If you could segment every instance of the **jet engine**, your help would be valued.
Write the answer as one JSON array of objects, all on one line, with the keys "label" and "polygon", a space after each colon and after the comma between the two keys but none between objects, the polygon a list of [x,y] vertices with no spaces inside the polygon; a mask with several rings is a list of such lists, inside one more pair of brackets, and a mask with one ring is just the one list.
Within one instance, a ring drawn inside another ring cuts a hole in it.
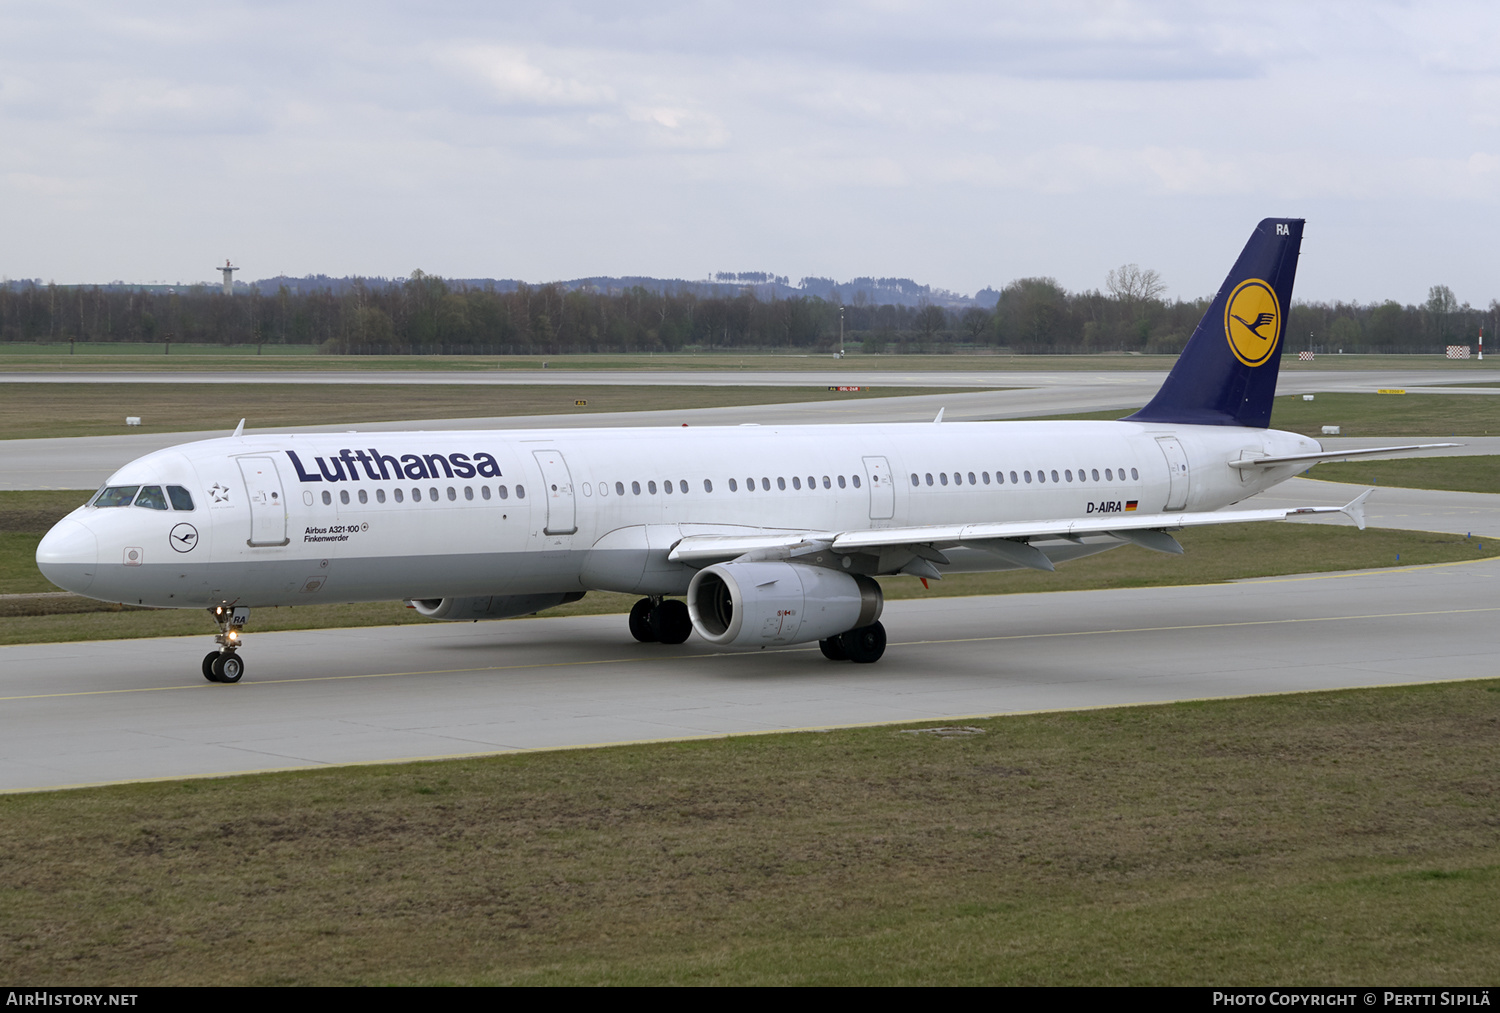
[{"label": "jet engine", "polygon": [[514,596],[492,596],[410,600],[409,604],[421,615],[430,619],[450,621],[469,621],[507,618],[530,614],[548,608],[580,600],[586,592],[575,591],[557,593]]},{"label": "jet engine", "polygon": [[687,603],[693,627],[700,636],[718,646],[750,647],[792,644],[827,639],[876,622],[882,611],[883,599],[880,587],[872,578],[819,567],[782,561],[745,561],[716,564],[699,571],[688,586]]}]

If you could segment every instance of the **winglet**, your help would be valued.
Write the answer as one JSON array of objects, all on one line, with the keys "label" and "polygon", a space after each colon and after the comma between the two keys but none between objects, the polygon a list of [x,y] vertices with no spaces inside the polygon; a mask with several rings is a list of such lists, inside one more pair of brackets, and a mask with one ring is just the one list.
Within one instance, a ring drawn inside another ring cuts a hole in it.
[{"label": "winglet", "polygon": [[945,407],[941,407],[933,421],[935,425],[942,422],[945,410]]},{"label": "winglet", "polygon": [[233,437],[242,437],[246,419],[242,417],[233,434]]},{"label": "winglet", "polygon": [[1375,490],[1373,488],[1367,490],[1339,510],[1351,518],[1360,530],[1364,530],[1366,526],[1366,520],[1364,510],[1365,502]]}]

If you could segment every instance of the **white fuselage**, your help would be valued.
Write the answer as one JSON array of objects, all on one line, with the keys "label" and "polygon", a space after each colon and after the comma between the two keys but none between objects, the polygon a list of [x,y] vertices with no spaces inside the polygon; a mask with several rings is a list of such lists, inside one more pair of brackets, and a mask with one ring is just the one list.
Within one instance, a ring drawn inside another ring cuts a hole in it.
[{"label": "white fuselage", "polygon": [[[107,486],[179,486],[192,492],[193,510],[86,506],[53,529],[37,555],[45,573],[59,585],[104,600],[167,607],[201,607],[228,600],[252,606],[606,590],[654,595],[683,594],[696,569],[666,558],[685,535],[859,529],[1091,516],[1102,512],[1215,511],[1290,477],[1298,466],[1236,470],[1229,461],[1315,451],[1315,440],[1275,430],[1114,422],[995,422],[926,424],[535,431],[485,431],[232,437],[184,445],[139,458],[110,477]],[[1035,541],[1056,562],[1122,545],[1119,538]],[[992,553],[958,548],[939,570],[994,570],[1012,566]]]}]

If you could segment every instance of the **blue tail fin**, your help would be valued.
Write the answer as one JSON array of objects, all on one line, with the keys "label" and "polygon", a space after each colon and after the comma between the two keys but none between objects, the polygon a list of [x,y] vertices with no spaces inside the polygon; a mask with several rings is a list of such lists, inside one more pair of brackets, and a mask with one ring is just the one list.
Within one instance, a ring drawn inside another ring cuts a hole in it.
[{"label": "blue tail fin", "polygon": [[1268,428],[1303,230],[1303,219],[1262,219],[1161,388],[1147,406],[1127,418],[1131,421]]}]

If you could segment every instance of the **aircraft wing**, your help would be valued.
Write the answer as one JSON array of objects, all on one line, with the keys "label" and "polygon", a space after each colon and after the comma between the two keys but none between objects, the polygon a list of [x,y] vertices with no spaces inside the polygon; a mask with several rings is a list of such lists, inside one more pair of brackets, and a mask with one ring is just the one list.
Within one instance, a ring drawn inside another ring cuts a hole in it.
[{"label": "aircraft wing", "polygon": [[[763,535],[688,535],[669,551],[669,560],[705,565],[759,552],[774,553],[789,558],[828,550],[838,553],[870,552],[911,561],[918,559],[946,563],[941,549],[961,546],[989,550],[1013,563],[1046,570],[1054,569],[1041,551],[1027,543],[1032,539],[1058,538],[1076,540],[1088,535],[1111,535],[1156,551],[1179,553],[1183,550],[1167,531],[1209,525],[1276,520],[1317,514],[1344,513],[1361,529],[1365,528],[1364,505],[1373,488],[1341,507],[1311,507],[1137,514],[1127,513],[1056,520],[938,525],[843,531],[817,531]],[[928,570],[918,562],[912,572]]]}]

